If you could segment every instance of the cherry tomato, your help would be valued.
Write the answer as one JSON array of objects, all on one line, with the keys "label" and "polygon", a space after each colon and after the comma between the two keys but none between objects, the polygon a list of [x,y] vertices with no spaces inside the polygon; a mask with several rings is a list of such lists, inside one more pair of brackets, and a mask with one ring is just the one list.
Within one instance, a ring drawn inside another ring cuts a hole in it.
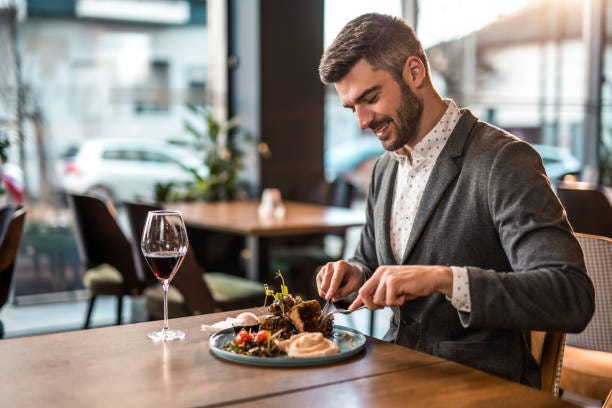
[{"label": "cherry tomato", "polygon": [[251,334],[245,330],[241,330],[238,334],[235,339],[235,343],[239,346],[241,346],[246,343],[250,342],[253,340]]},{"label": "cherry tomato", "polygon": [[266,330],[260,330],[255,336],[254,341],[257,343],[268,341],[270,337],[270,331]]}]

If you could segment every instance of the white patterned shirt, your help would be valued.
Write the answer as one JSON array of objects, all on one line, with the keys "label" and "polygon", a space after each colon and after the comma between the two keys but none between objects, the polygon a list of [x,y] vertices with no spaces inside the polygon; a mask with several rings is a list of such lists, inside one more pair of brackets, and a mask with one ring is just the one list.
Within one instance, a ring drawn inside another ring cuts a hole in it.
[{"label": "white patterned shirt", "polygon": [[[392,152],[398,163],[398,167],[390,223],[390,241],[397,264],[401,264],[408,240],[423,193],[433,168],[440,153],[461,116],[461,112],[452,100],[444,100],[448,107],[441,119],[428,134],[415,145],[410,153],[412,160],[406,155],[396,152]],[[467,269],[451,266],[453,274],[453,297],[449,299],[454,307],[460,311],[468,312],[472,309],[469,294],[469,283]]]}]

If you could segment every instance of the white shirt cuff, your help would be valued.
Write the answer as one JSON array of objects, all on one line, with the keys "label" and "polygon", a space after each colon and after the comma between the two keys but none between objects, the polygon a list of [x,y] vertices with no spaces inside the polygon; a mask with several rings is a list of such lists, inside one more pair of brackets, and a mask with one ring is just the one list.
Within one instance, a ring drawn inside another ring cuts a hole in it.
[{"label": "white shirt cuff", "polygon": [[469,313],[471,312],[471,304],[469,282],[469,276],[466,268],[451,266],[451,268],[453,275],[453,287],[452,298],[448,299],[455,308],[459,311]]}]

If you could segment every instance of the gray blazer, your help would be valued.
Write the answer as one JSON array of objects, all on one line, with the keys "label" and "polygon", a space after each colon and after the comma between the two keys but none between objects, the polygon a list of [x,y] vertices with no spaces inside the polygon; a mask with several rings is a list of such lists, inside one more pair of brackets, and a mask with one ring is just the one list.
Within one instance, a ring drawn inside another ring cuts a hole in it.
[{"label": "gray blazer", "polygon": [[[468,271],[471,302],[471,313],[458,312],[442,294],[435,294],[409,301],[394,309],[386,340],[455,361],[520,382],[539,387],[539,369],[529,350],[529,330],[581,332],[594,312],[594,289],[586,274],[582,251],[572,232],[563,209],[552,189],[539,156],[528,144],[502,130],[480,121],[468,110],[462,110],[462,116],[440,154],[425,188],[401,264],[446,265],[466,267]],[[389,224],[397,167],[396,161],[388,151],[379,158],[374,169],[368,196],[366,222],[352,262],[362,265],[368,278],[379,265],[396,265],[389,239]]]}]

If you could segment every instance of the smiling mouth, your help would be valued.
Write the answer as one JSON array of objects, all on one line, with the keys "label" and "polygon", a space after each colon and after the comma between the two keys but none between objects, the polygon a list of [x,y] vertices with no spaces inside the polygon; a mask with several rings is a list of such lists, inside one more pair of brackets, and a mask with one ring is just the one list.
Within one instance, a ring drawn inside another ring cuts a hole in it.
[{"label": "smiling mouth", "polygon": [[373,127],[373,131],[376,135],[378,138],[382,138],[385,132],[388,128],[391,122],[389,121],[386,122],[380,126],[376,127]]}]

